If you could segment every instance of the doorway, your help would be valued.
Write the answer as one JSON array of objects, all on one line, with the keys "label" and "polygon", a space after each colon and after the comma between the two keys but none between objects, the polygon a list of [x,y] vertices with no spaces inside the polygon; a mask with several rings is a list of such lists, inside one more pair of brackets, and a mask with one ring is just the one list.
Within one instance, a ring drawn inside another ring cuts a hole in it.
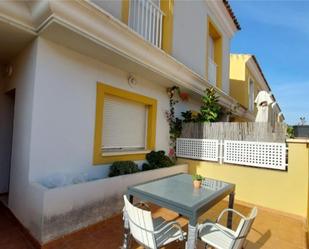
[{"label": "doorway", "polygon": [[8,197],[10,185],[11,160],[12,152],[13,133],[14,119],[15,94],[15,89],[4,93],[0,93],[0,162],[1,160],[0,169],[0,201],[7,205],[8,203]]}]

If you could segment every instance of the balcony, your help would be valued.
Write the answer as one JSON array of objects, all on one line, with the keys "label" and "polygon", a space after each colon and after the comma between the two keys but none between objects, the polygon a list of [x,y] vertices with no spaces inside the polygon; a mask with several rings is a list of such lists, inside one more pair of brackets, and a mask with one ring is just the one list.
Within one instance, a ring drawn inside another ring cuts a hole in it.
[{"label": "balcony", "polygon": [[129,22],[129,26],[146,40],[154,45],[159,48],[161,48],[162,42],[162,26],[164,14],[157,5],[150,0],[130,0]]},{"label": "balcony", "polygon": [[209,83],[213,85],[214,86],[216,86],[217,68],[217,65],[212,58],[209,57],[208,60],[208,79]]}]

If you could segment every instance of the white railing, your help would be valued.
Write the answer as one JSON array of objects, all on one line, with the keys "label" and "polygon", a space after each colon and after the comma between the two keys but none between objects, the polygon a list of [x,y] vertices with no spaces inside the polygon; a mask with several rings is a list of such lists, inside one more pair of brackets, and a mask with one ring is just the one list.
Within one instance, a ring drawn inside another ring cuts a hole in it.
[{"label": "white railing", "polygon": [[129,26],[138,33],[142,36],[148,41],[160,48],[162,44],[162,26],[164,13],[160,9],[159,7],[154,4],[151,0],[130,0],[129,22]]},{"label": "white railing", "polygon": [[179,157],[189,158],[193,159],[197,159],[213,161],[218,161],[218,140],[208,139],[196,139],[178,138],[177,140],[176,151],[176,155]]},{"label": "white railing", "polygon": [[214,62],[212,58],[209,57],[208,60],[208,79],[209,83],[213,84],[211,85],[216,85],[217,67],[216,63]]},{"label": "white railing", "polygon": [[286,161],[287,159],[287,148],[286,143],[253,142],[249,141],[226,140],[222,141],[213,139],[202,139],[178,138],[176,146],[176,156],[178,157],[218,162],[221,164],[223,163],[248,166],[262,168],[282,170],[287,170],[287,165]]}]

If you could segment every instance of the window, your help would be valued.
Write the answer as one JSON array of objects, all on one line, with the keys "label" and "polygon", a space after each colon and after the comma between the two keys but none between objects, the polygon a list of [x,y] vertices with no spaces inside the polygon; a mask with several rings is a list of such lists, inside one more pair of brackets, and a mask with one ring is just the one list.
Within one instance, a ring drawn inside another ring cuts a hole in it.
[{"label": "window", "polygon": [[152,43],[156,46],[162,48],[166,53],[170,54],[172,53],[173,33],[174,7],[174,0],[122,0],[122,21],[130,26],[134,30],[141,35],[147,40]]},{"label": "window", "polygon": [[214,60],[214,53],[215,55],[214,46],[214,39],[209,34],[208,40],[209,44],[208,45],[208,80],[212,85],[216,86],[217,70],[217,66]]},{"label": "window", "polygon": [[254,82],[250,77],[249,82],[248,93],[249,99],[248,108],[249,106],[249,111],[253,112],[254,110],[254,96],[255,98],[254,93]]},{"label": "window", "polygon": [[102,148],[104,152],[111,152],[145,150],[146,148],[146,143],[147,135],[146,131],[147,127],[147,108],[144,104],[129,100],[120,98],[112,95],[106,94],[104,98],[103,125]]},{"label": "window", "polygon": [[220,32],[210,18],[208,16],[208,29],[207,50],[207,68],[206,72],[208,73],[208,77],[207,78],[209,82],[209,83],[222,89],[222,81],[221,77],[222,71],[222,38]]},{"label": "window", "polygon": [[155,143],[156,109],[156,100],[137,94],[116,88],[101,83],[97,83],[97,90],[96,117],[94,147],[94,164],[108,163],[120,160],[141,160],[145,158],[145,154],[150,150],[154,149]]}]

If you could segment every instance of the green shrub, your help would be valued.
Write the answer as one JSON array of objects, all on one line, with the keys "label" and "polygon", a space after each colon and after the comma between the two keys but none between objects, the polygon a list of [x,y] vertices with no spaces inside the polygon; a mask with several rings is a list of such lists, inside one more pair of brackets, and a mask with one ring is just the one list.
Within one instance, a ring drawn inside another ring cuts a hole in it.
[{"label": "green shrub", "polygon": [[202,98],[203,103],[200,109],[199,121],[202,122],[215,122],[219,120],[220,116],[222,113],[221,107],[219,103],[219,97],[216,93],[215,89],[213,88],[210,88],[206,89],[205,94]]},{"label": "green shrub", "polygon": [[154,152],[156,151],[152,151],[146,155],[146,159],[148,163],[144,163],[142,166],[142,168],[144,171],[149,170],[160,168],[169,167],[173,165],[175,165],[174,164],[171,159],[167,156],[166,156],[164,151],[160,151]]},{"label": "green shrub", "polygon": [[294,132],[294,128],[292,126],[288,126],[287,129],[286,134],[287,132],[287,137],[290,138],[294,138],[295,137]]},{"label": "green shrub", "polygon": [[111,165],[110,170],[109,176],[111,177],[121,175],[130,174],[135,173],[140,171],[137,164],[132,161],[116,161]]}]

